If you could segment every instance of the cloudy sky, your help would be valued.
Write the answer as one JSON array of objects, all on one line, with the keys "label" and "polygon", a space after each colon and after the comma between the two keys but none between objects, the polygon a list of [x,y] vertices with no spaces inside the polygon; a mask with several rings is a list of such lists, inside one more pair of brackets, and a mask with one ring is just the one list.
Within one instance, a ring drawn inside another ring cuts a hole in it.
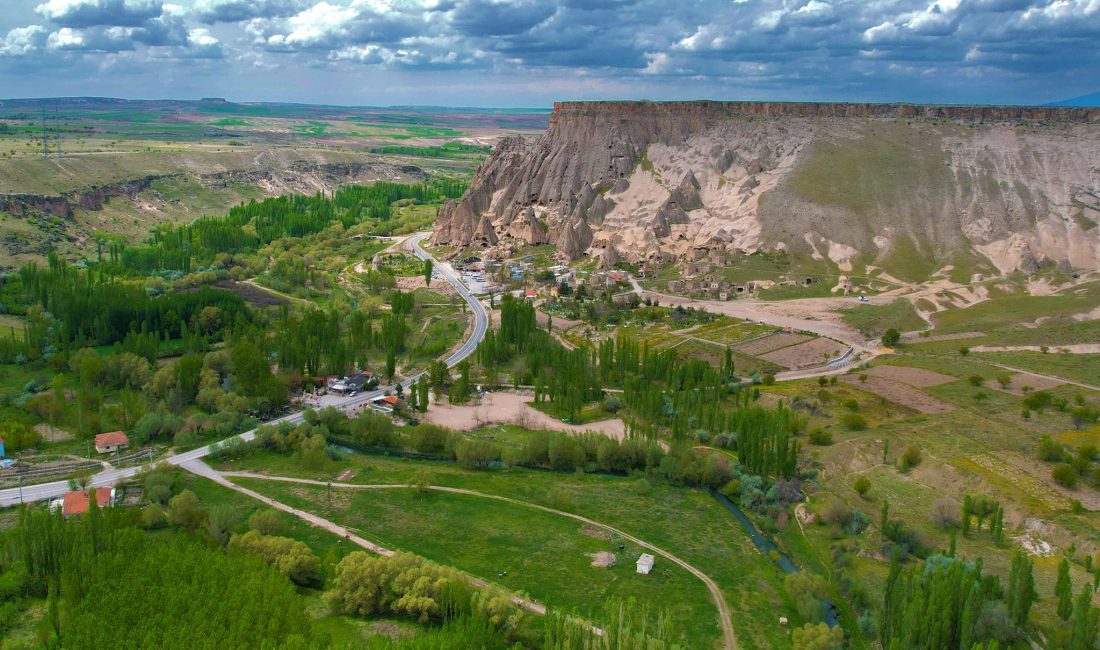
[{"label": "cloudy sky", "polygon": [[91,95],[136,98],[191,98],[219,95],[237,101],[287,101],[360,105],[547,106],[556,99],[681,98],[1013,103],[1043,103],[1100,91],[1100,0],[448,0],[0,0],[0,97]]}]

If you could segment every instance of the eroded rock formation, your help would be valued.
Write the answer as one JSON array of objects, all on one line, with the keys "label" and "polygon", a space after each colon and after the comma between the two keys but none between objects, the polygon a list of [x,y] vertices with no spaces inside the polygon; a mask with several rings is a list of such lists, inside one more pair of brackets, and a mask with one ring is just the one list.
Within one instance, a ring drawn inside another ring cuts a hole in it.
[{"label": "eroded rock formation", "polygon": [[528,243],[551,242],[564,258],[599,253],[628,261],[686,259],[712,251],[730,254],[781,249],[834,262],[843,270],[857,263],[901,267],[912,256],[938,269],[965,260],[1004,272],[1055,262],[1079,269],[1100,267],[1100,148],[1100,109],[1053,107],[1009,107],[739,102],[568,102],[556,104],[547,133],[538,139],[505,138],[479,169],[465,197],[442,208],[432,239],[438,243],[495,245],[492,234]]}]

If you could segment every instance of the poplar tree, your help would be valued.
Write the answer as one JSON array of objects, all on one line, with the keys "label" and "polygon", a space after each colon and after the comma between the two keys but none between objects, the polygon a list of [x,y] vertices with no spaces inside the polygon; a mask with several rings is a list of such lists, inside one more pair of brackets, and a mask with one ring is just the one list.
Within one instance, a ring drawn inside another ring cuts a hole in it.
[{"label": "poplar tree", "polygon": [[1059,564],[1055,588],[1055,595],[1057,599],[1057,612],[1060,618],[1064,621],[1068,621],[1073,614],[1074,607],[1073,602],[1072,586],[1069,574],[1069,563],[1067,558],[1063,557]]},{"label": "poplar tree", "polygon": [[1034,587],[1033,566],[1032,561],[1022,549],[1014,554],[1010,570],[1008,587],[1005,594],[1006,607],[1013,622],[1022,629],[1027,623],[1031,607],[1036,596]]}]

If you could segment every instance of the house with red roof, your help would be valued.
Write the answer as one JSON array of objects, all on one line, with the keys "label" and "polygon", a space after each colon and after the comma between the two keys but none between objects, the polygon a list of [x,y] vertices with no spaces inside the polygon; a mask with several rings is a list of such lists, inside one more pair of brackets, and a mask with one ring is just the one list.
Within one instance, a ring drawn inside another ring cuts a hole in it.
[{"label": "house with red roof", "polygon": [[95,437],[94,444],[95,448],[98,453],[113,453],[124,448],[128,447],[128,437],[121,431],[117,431],[99,434]]},{"label": "house with red roof", "polygon": [[[112,487],[103,487],[96,489],[66,492],[61,500],[62,513],[64,517],[78,516],[86,512],[90,506],[91,493],[94,492],[96,502],[100,508],[114,505],[116,490]],[[56,501],[51,504],[51,508],[57,506]]]}]

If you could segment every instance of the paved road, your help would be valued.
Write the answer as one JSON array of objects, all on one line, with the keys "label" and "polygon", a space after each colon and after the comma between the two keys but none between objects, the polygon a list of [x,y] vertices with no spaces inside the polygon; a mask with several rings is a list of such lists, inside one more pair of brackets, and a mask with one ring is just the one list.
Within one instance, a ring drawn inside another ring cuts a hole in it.
[{"label": "paved road", "polygon": [[[474,315],[474,326],[470,336],[463,345],[446,359],[447,366],[452,367],[471,355],[483,338],[488,328],[489,320],[487,309],[468,289],[451,267],[432,258],[420,245],[431,233],[421,233],[407,239],[406,244],[419,259],[431,259],[439,273],[468,304]],[[60,497],[69,489],[67,480],[50,482],[0,490],[0,507],[12,506],[19,503]],[[91,487],[112,486],[141,472],[140,466],[126,468],[106,470],[92,477],[89,483]],[[357,408],[383,395],[395,386],[383,386],[376,390],[343,399],[332,406],[345,410]],[[205,457],[211,453],[213,447],[208,445],[164,459],[170,464],[179,465]],[[265,424],[299,423],[304,420],[303,410],[270,421]],[[255,429],[238,435],[241,440],[250,441],[255,438]],[[418,379],[418,374],[401,382],[406,389]]]}]

